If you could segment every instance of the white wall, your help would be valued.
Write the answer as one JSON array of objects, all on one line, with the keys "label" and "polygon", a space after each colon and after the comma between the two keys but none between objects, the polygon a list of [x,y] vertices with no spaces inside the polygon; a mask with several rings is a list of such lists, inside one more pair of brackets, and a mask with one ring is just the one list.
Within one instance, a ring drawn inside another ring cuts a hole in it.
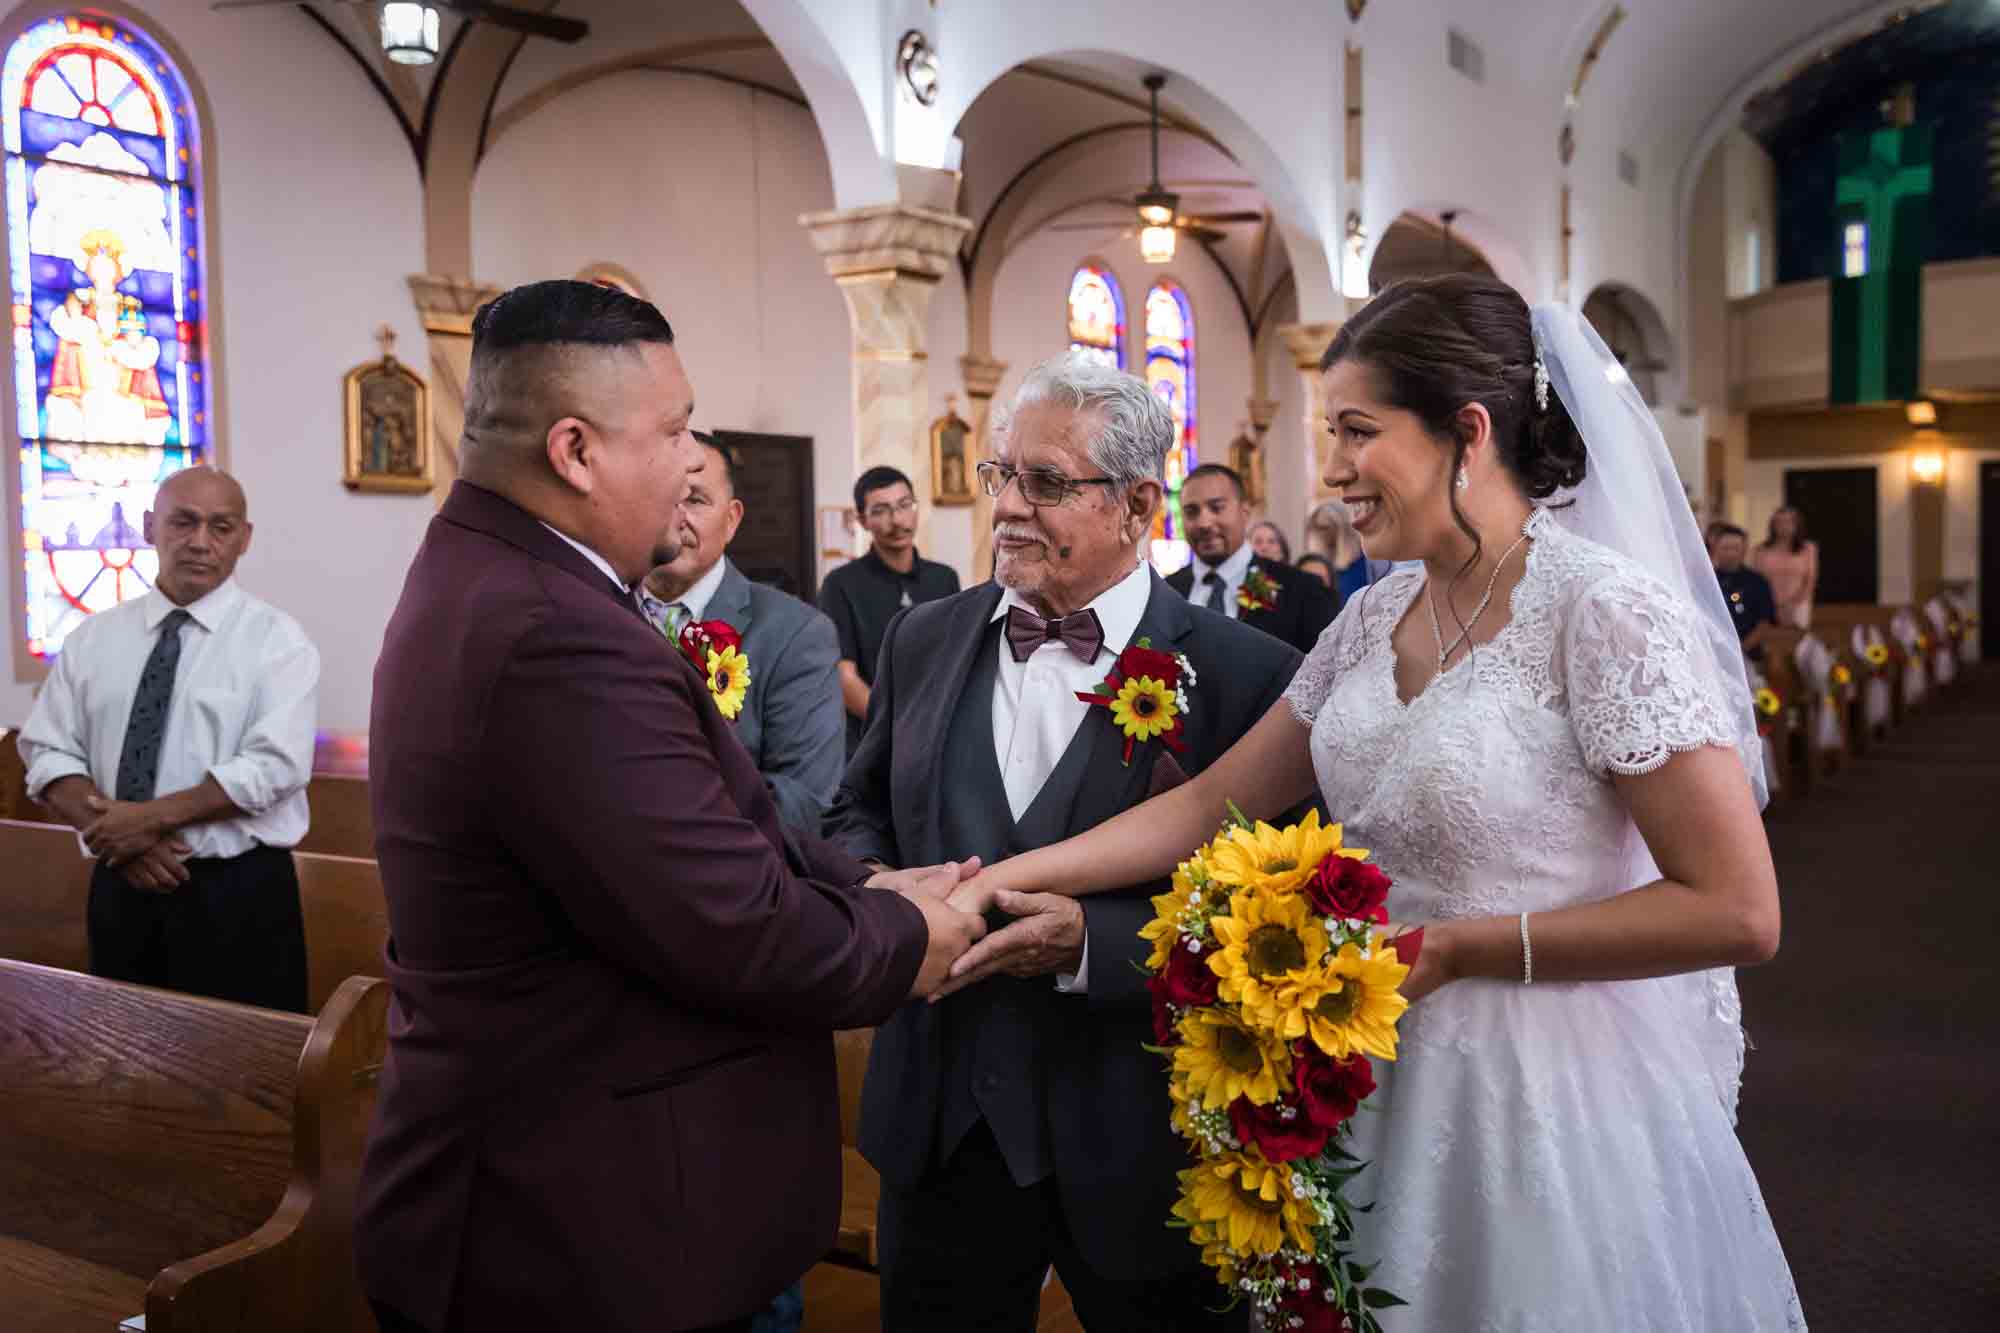
[{"label": "white wall", "polygon": [[[188,74],[205,88],[215,121],[204,128],[219,251],[208,258],[222,285],[210,313],[220,335],[216,371],[228,463],[247,489],[256,535],[238,573],[245,587],[297,616],[321,651],[320,726],[331,731],[359,731],[366,727],[371,675],[382,631],[433,507],[422,497],[350,494],[342,487],[342,373],[379,355],[373,332],[385,321],[399,333],[398,351],[421,366],[427,354],[404,275],[423,269],[419,183],[412,150],[364,76],[307,19],[289,9],[214,14],[199,0],[147,0],[152,29],[190,55]],[[0,689],[0,721],[23,720],[31,704],[31,687],[8,679]],[[5,598],[5,633],[16,634],[17,612]]]},{"label": "white wall", "polygon": [[520,122],[489,150],[474,185],[473,254],[480,278],[503,287],[543,278],[572,276],[591,262],[614,262],[630,270],[671,321],[694,388],[698,426],[812,436],[818,504],[843,504],[854,480],[848,314],[843,299],[797,218],[832,206],[832,193],[819,136],[809,111],[769,94],[701,78],[637,71],[613,75],[561,95]]}]

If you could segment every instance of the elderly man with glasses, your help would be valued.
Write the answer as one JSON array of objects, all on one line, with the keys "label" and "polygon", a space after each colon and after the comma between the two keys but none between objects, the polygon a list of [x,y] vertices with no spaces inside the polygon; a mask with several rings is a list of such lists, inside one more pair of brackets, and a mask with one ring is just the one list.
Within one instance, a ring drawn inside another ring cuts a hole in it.
[{"label": "elderly man with glasses", "polygon": [[[993,504],[994,582],[901,613],[881,646],[868,727],[829,820],[829,835],[862,858],[889,867],[979,858],[986,863],[1081,832],[1212,763],[1278,701],[1301,657],[1289,645],[1177,596],[1139,556],[1163,496],[1163,470],[1175,430],[1168,410],[1137,377],[1072,356],[1040,365],[1025,376],[979,477]],[[1197,1250],[1167,1224],[1185,1154],[1171,1130],[1146,991],[1138,968],[1154,884],[1086,899],[1008,894],[997,906],[1014,918],[957,992],[935,1005],[906,1005],[876,1035],[863,1099],[860,1147],[884,1178],[879,1224],[885,1330],[1033,1329],[1043,1275],[1055,1266],[1086,1330],[1229,1328]],[[1178,656],[1180,698],[1154,697],[1180,730],[1130,743],[1110,709],[1082,702],[1132,647]]]},{"label": "elderly man with glasses", "polygon": [[838,669],[842,701],[847,714],[847,753],[851,755],[859,741],[869,705],[883,635],[890,621],[905,608],[948,596],[960,590],[958,575],[950,566],[921,558],[915,547],[918,505],[909,477],[893,467],[879,466],[865,470],[854,486],[855,511],[872,537],[870,549],[864,556],[832,571],[822,583],[817,606],[835,624],[840,646]]}]

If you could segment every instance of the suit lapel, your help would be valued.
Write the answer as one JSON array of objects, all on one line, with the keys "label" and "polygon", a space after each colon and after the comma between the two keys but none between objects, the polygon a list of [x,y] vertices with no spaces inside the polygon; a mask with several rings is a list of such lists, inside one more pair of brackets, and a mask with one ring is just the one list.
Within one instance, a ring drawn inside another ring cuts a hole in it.
[{"label": "suit lapel", "polygon": [[711,601],[704,611],[704,619],[721,619],[747,638],[753,614],[753,606],[749,581],[725,556],[723,576]]},{"label": "suit lapel", "polygon": [[[1105,709],[1093,706],[1083,725],[1092,730],[1092,751],[1071,814],[1068,831],[1072,835],[1089,829],[1144,799],[1158,752],[1166,747],[1157,739],[1135,746],[1129,767],[1123,760],[1124,738]],[[1151,648],[1166,652],[1181,652],[1194,627],[1188,601],[1156,574],[1152,578],[1148,603],[1131,642],[1149,638]],[[1115,659],[1102,660],[1107,674]],[[1205,669],[1203,664],[1195,663],[1197,673]]]}]

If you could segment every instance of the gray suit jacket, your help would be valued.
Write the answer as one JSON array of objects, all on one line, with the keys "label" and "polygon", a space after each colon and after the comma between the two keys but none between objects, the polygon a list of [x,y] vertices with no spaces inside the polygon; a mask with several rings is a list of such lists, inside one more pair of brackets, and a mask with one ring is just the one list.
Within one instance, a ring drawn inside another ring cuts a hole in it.
[{"label": "gray suit jacket", "polygon": [[845,763],[845,716],[837,673],[838,641],[831,619],[813,607],[773,587],[752,583],[724,556],[724,576],[703,616],[727,622],[741,634],[751,678],[743,709],[735,721],[736,734],[757,765],[787,825],[816,835],[838,788]]}]

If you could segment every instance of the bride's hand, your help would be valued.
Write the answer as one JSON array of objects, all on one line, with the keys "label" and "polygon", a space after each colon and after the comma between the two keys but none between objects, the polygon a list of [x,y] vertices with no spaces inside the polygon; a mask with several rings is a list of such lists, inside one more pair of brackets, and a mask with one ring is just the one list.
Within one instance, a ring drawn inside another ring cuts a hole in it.
[{"label": "bride's hand", "polygon": [[1397,952],[1399,960],[1411,969],[1399,989],[1408,1001],[1414,1004],[1450,980],[1439,930],[1392,923],[1382,930],[1383,943]]},{"label": "bride's hand", "polygon": [[961,862],[948,862],[938,865],[890,870],[883,868],[864,882],[867,887],[884,889],[906,894],[919,891],[939,900],[950,900],[955,907],[960,886],[977,874],[981,866],[980,858],[973,857]]}]

